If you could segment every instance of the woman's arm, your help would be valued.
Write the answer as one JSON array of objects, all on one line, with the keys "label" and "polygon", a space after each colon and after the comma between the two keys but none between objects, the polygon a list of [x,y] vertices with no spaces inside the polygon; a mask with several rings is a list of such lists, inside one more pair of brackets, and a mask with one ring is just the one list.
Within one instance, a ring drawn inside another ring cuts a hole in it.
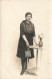
[{"label": "woman's arm", "polygon": [[37,45],[36,36],[33,37],[33,38],[35,42],[36,46]]},{"label": "woman's arm", "polygon": [[36,37],[35,30],[34,23],[33,26],[33,39],[36,45],[37,45]]},{"label": "woman's arm", "polygon": [[29,43],[25,35],[22,35],[23,38],[26,43],[27,46],[29,46]]},{"label": "woman's arm", "polygon": [[24,27],[23,23],[21,23],[20,26],[20,34],[24,40],[27,46],[29,46],[29,43],[24,33],[25,28]]}]

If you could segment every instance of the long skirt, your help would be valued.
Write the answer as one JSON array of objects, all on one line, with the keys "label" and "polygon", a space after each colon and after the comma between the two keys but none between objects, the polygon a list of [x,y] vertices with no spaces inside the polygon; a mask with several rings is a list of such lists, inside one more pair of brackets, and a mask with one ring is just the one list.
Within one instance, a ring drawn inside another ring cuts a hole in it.
[{"label": "long skirt", "polygon": [[[17,55],[16,56],[20,58],[25,58],[25,52],[27,48],[26,44],[23,38],[21,37],[23,36],[20,36],[18,46],[17,51]],[[33,45],[33,39],[31,34],[27,34],[25,35],[30,45]],[[28,58],[31,58],[29,59],[34,58],[34,50],[32,49],[30,49],[31,53],[31,57]]]}]

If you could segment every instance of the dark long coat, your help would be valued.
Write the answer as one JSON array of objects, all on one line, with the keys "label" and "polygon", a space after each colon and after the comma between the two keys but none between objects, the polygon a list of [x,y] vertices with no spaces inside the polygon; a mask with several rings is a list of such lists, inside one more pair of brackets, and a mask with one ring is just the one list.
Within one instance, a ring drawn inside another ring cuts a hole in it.
[{"label": "dark long coat", "polygon": [[[27,23],[27,21],[25,20],[21,22],[23,23],[20,24],[20,36],[18,46],[17,53],[17,57],[21,58],[25,58],[25,51],[27,47],[25,42],[23,38],[22,39],[22,35],[25,35],[30,45],[33,45],[33,38],[35,35],[35,30],[34,26],[32,22]],[[29,49],[31,50],[31,57],[29,58],[34,58],[34,53],[33,49]]]}]

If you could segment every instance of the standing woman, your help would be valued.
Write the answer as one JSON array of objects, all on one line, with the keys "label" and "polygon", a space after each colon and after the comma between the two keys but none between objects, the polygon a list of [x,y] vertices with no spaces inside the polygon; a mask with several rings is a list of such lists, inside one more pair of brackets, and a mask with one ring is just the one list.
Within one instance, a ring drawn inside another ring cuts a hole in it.
[{"label": "standing woman", "polygon": [[[30,46],[28,45],[33,45],[33,37],[35,40],[35,30],[34,25],[31,21],[32,17],[32,14],[29,12],[28,11],[25,15],[25,20],[21,22],[23,23],[20,24],[20,36],[18,46],[17,53],[17,57],[21,58],[21,60],[22,70],[20,74],[23,75],[24,72],[27,68],[27,58],[25,56],[25,51],[28,49],[26,48]],[[34,53],[33,49],[30,49],[31,53],[31,57],[29,57],[29,59],[34,58]]]}]

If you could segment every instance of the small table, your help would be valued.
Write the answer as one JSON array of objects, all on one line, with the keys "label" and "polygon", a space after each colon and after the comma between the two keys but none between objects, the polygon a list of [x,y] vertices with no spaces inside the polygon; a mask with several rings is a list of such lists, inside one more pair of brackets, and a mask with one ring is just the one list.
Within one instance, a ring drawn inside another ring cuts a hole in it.
[{"label": "small table", "polygon": [[[36,46],[29,46],[29,48],[32,48],[37,50],[36,55],[36,65],[35,69],[37,70],[38,66],[37,63],[38,65],[38,51],[40,48],[42,52],[42,47]],[[28,60],[27,63],[27,70],[26,71],[27,73],[37,75],[37,74],[38,73],[34,72],[29,71],[28,66]],[[27,59],[28,59],[28,58],[27,57]]]},{"label": "small table", "polygon": [[29,48],[32,48],[37,50],[36,59],[36,66],[37,68],[38,56],[38,51],[40,48],[42,52],[42,47],[39,47],[38,45],[36,46],[29,46]]}]

